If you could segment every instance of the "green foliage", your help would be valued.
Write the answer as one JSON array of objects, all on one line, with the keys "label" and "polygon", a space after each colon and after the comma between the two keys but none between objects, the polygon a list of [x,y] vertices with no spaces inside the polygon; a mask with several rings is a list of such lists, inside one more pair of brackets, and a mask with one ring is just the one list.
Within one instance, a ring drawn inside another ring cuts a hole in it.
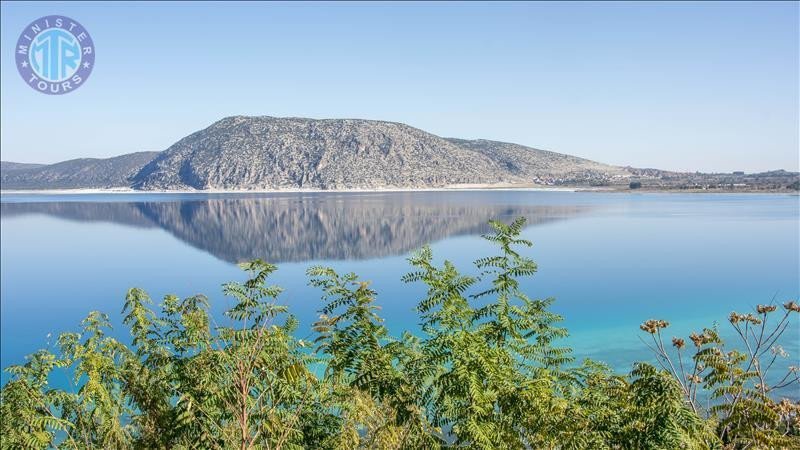
[{"label": "green foliage", "polygon": [[470,295],[469,291],[477,286],[481,279],[460,274],[453,264],[446,260],[441,268],[434,266],[430,249],[424,248],[409,260],[415,270],[404,277],[405,282],[421,282],[427,286],[427,296],[417,305],[423,319],[422,328],[426,335],[421,345],[427,366],[422,384],[425,388],[424,399],[431,421],[435,426],[449,429],[454,445],[480,448],[521,448],[548,443],[548,436],[541,432],[557,419],[550,413],[556,404],[564,400],[557,397],[559,365],[570,361],[567,350],[551,346],[553,339],[566,335],[565,331],[553,325],[561,319],[545,309],[550,301],[531,300],[519,289],[519,278],[535,274],[536,264],[516,251],[517,246],[531,246],[530,242],[518,238],[524,224],[520,218],[509,225],[497,222],[490,222],[496,233],[484,237],[500,247],[500,255],[479,259],[475,265],[491,285]]},{"label": "green foliage", "polygon": [[[666,321],[649,320],[640,327],[651,336],[658,367],[640,362],[628,376],[613,374],[605,365],[587,360],[577,366],[570,350],[557,344],[567,333],[550,307],[554,299],[533,299],[523,291],[520,281],[535,274],[538,266],[520,252],[533,244],[520,237],[525,221],[491,222],[493,233],[484,237],[497,247],[497,254],[474,261],[475,276],[464,274],[450,260],[437,264],[428,246],[410,257],[411,270],[402,280],[423,285],[427,291],[417,305],[423,332],[392,337],[383,323],[374,290],[354,274],[341,275],[326,266],[308,269],[310,284],[322,292],[322,302],[311,342],[296,338],[298,323],[278,300],[282,289],[267,283],[277,267],[259,260],[241,264],[247,280],[224,284],[223,293],[234,300],[221,325],[209,313],[209,299],[201,295],[182,298],[167,294],[157,309],[145,291],[133,288],[126,294],[122,321],[132,335],[128,346],[108,336],[109,317],[94,311],[83,321],[80,333],[62,333],[54,351],[41,350],[29,356],[24,364],[6,368],[12,377],[0,392],[0,448],[147,449],[364,449],[476,448],[481,449],[635,449],[795,448],[800,444],[800,405],[775,396],[784,389],[798,389],[798,369],[792,368],[781,381],[767,386],[767,372],[784,353],[777,343],[800,308],[790,301],[778,319],[771,321],[776,305],[759,306],[755,314],[731,314],[730,322],[743,341],[739,349],[726,349],[715,328],[691,335],[695,354],[685,355],[685,341],[674,337],[672,351],[661,339]],[[72,386],[64,390],[50,386],[50,378],[66,374]],[[706,392],[707,406],[703,408],[699,393]]]},{"label": "green foliage", "polygon": [[[649,320],[641,325],[641,329],[652,336],[651,346],[665,374],[669,374],[680,388],[684,400],[695,413],[701,410],[698,392],[704,392],[711,403],[706,414],[714,418],[717,434],[721,442],[729,448],[800,448],[800,403],[793,403],[787,399],[777,400],[782,392],[793,389],[795,397],[800,383],[800,369],[792,365],[783,374],[773,377],[768,374],[778,359],[789,356],[778,343],[800,311],[800,306],[792,300],[783,305],[781,314],[778,305],[758,305],[752,313],[743,314],[732,311],[729,321],[740,341],[739,348],[727,349],[716,328],[708,328],[688,336],[694,347],[694,355],[686,355],[686,340],[673,336],[671,351],[664,342],[662,331],[670,325],[662,320]],[[767,380],[778,380],[770,385]]]}]

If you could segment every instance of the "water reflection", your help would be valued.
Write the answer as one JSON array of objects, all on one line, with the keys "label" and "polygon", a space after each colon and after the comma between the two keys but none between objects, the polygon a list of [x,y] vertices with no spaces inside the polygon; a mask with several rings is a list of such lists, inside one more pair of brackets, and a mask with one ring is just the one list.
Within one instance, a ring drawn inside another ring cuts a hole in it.
[{"label": "water reflection", "polygon": [[305,195],[245,198],[211,198],[164,201],[107,202],[5,202],[1,204],[3,218],[34,214],[41,214],[83,222],[108,222],[138,227],[159,227],[192,246],[204,250],[225,261],[236,262],[259,257],[278,263],[325,259],[332,260],[375,258],[403,254],[420,246],[453,236],[479,234],[487,231],[489,219],[509,220],[519,216],[527,217],[529,226],[573,218],[595,208],[599,205],[525,204],[498,201],[496,197],[484,197],[477,195],[409,195]]}]

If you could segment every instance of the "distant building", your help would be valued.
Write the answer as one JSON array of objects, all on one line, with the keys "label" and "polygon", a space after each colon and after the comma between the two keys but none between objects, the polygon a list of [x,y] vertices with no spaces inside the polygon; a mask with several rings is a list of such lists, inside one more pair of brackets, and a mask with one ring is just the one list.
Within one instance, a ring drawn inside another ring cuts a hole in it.
[{"label": "distant building", "polygon": [[734,175],[743,175],[746,173],[743,171],[735,171],[731,173]]}]

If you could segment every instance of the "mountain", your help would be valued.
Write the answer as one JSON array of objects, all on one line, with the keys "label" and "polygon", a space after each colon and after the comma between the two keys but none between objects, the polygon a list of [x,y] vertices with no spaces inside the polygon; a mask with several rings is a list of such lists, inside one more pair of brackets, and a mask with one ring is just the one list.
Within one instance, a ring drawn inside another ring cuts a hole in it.
[{"label": "mountain", "polygon": [[626,178],[630,176],[628,169],[612,166],[573,156],[524,146],[517,144],[487,140],[468,140],[449,138],[447,140],[464,148],[478,152],[487,156],[510,173],[521,177],[524,181],[547,185],[554,184],[596,184],[609,181],[610,178]]},{"label": "mountain", "polygon": [[[589,170],[619,173],[621,169],[567,156],[569,168],[552,153],[509,144],[513,149],[494,150],[498,146],[475,144],[471,141],[448,140],[401,123],[351,119],[319,120],[300,118],[240,117],[226,118],[177,142],[144,167],[134,178],[133,187],[137,189],[271,189],[294,188],[335,189],[411,187],[436,187],[462,184],[531,183],[533,175],[549,175],[551,165],[564,173]],[[513,152],[520,158],[515,166],[508,164]]]},{"label": "mountain", "polygon": [[131,185],[131,178],[139,172],[143,166],[152,160],[159,152],[139,152],[106,159],[86,158],[70,160],[49,165],[37,165],[3,162],[0,172],[0,184],[3,189],[61,189],[126,187]]},{"label": "mountain", "polygon": [[592,179],[606,180],[615,176],[625,176],[625,169],[556,153],[501,142],[446,139],[401,123],[352,119],[316,119],[235,116],[223,119],[202,130],[185,137],[160,153],[144,152],[106,159],[80,159],[39,167],[22,167],[15,163],[4,163],[1,177],[3,189],[51,189],[129,187],[140,190],[267,189],[298,189],[418,188],[478,184],[534,184],[539,179],[581,183]]},{"label": "mountain", "polygon": [[324,189],[347,188],[416,187],[464,183],[485,183],[495,181],[500,171],[491,159],[481,154],[464,149],[441,138],[403,124],[362,120],[319,120],[292,118],[253,117],[229,117],[183,139],[169,148],[146,166],[133,180],[136,189],[166,189],[311,188]]},{"label": "mountain", "polygon": [[268,190],[295,189],[369,189],[463,187],[478,185],[514,186],[565,186],[572,187],[607,186],[619,189],[638,188],[668,190],[773,191],[796,191],[800,185],[798,172],[775,171],[756,174],[737,172],[726,174],[687,173],[613,166],[577,157],[506,142],[444,138],[401,123],[354,119],[317,119],[233,116],[223,119],[180,140],[162,152],[141,152],[105,159],[79,159],[48,165],[39,165],[5,162],[0,167],[0,186],[4,190],[102,188],[130,188],[138,190]]},{"label": "mountain", "polygon": [[44,164],[20,163],[4,161],[0,161],[0,172],[12,171],[19,170],[32,169],[44,166]]}]

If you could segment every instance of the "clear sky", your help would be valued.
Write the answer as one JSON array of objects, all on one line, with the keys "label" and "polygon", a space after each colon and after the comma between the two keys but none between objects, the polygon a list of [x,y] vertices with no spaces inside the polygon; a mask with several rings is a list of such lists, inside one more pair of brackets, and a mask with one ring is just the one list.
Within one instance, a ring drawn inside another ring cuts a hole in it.
[{"label": "clear sky", "polygon": [[[50,162],[85,156],[102,157],[142,150],[163,150],[184,136],[229,115],[258,115],[378,119],[404,122],[442,136],[504,140],[616,164],[668,169],[714,171],[786,169],[798,170],[800,107],[798,3],[507,3],[378,4],[182,3],[178,4],[2,3],[0,134],[3,161]],[[14,45],[23,28],[38,17],[55,14],[70,16],[88,29],[96,46],[96,67],[87,82],[75,92],[59,96],[41,95],[27,86],[14,68]]]}]

